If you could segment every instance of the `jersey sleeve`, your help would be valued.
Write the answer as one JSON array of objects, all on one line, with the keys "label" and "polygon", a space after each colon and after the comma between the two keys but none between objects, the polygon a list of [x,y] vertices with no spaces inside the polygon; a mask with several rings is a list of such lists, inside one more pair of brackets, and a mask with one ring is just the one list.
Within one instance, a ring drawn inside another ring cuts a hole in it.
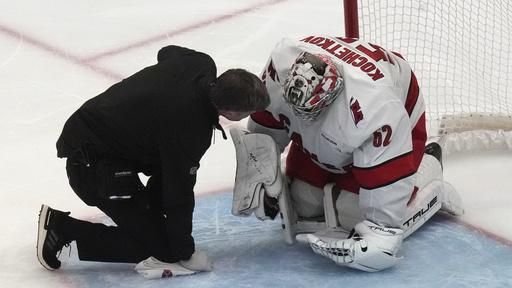
[{"label": "jersey sleeve", "polygon": [[266,111],[259,111],[252,114],[249,119],[247,129],[253,133],[261,133],[269,135],[275,140],[282,153],[291,141],[286,130],[284,125],[279,118],[279,109],[282,109],[282,97],[284,81],[292,63],[300,51],[295,46],[289,39],[284,39],[276,45],[263,69],[260,76],[268,91],[271,99],[271,103]]},{"label": "jersey sleeve", "polygon": [[276,143],[279,149],[282,154],[291,141],[287,133],[279,122],[277,122],[270,112],[266,111],[261,111],[254,114],[249,118],[247,126],[248,130],[252,133],[260,133],[268,135],[272,137]]}]

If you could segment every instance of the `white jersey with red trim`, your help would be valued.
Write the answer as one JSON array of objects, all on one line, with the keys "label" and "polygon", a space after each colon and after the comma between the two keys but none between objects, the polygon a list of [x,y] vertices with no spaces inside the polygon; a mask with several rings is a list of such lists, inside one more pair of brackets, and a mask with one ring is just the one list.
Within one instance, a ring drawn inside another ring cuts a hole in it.
[{"label": "white jersey with red trim", "polygon": [[[271,104],[267,109],[277,121],[283,125],[286,132],[285,139],[275,139],[283,148],[292,140],[318,165],[328,171],[339,174],[346,173],[347,167],[351,168],[361,186],[360,193],[361,208],[367,219],[381,225],[398,227],[406,209],[406,205],[413,190],[413,175],[415,171],[411,163],[412,144],[411,131],[424,112],[425,106],[409,64],[399,55],[385,50],[375,45],[355,39],[310,36],[301,40],[283,39],[274,49],[261,76],[271,96]],[[314,54],[328,55],[340,71],[344,81],[344,89],[334,102],[317,116],[314,121],[310,123],[295,116],[283,98],[283,85],[287,74],[296,58],[304,51]]]}]

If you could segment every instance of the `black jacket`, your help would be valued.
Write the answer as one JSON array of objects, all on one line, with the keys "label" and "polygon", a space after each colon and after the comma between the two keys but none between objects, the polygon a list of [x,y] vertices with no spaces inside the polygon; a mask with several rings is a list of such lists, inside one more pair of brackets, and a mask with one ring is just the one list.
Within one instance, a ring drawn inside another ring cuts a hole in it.
[{"label": "black jacket", "polygon": [[219,115],[209,99],[208,94],[211,84],[216,80],[216,67],[214,62],[208,55],[177,46],[169,46],[161,49],[158,54],[158,64],[146,68],[110,88],[101,94],[87,101],[69,118],[57,143],[58,157],[71,157],[75,149],[85,141],[92,142],[99,157],[123,158],[135,163],[140,171],[150,175],[155,171],[162,171],[162,186],[161,205],[166,215],[170,247],[176,252],[177,260],[189,259],[194,250],[194,240],[192,236],[192,216],[195,203],[193,189],[196,182],[196,172],[199,167],[199,161],[211,144],[214,127],[221,129],[219,122]]}]

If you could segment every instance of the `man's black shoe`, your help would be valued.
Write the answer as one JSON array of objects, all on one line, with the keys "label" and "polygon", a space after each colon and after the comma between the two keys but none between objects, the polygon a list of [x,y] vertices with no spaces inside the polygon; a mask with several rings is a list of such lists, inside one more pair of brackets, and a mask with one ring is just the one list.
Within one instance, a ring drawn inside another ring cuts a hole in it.
[{"label": "man's black shoe", "polygon": [[60,268],[61,262],[57,259],[58,255],[64,246],[66,246],[70,243],[63,234],[57,231],[56,226],[62,222],[71,212],[63,212],[53,209],[48,206],[43,204],[39,213],[37,248],[37,256],[40,263],[49,270],[54,270]]}]

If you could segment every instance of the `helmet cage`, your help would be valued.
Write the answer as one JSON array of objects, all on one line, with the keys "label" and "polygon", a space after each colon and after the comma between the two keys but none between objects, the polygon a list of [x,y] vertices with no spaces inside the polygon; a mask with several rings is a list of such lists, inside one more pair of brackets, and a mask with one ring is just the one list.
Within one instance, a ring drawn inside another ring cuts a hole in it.
[{"label": "helmet cage", "polygon": [[339,71],[329,58],[323,55],[314,55],[304,51],[296,60],[288,74],[285,80],[284,91],[284,100],[290,107],[296,116],[309,122],[313,121],[320,113],[324,109],[334,101],[343,88],[343,80]]}]

